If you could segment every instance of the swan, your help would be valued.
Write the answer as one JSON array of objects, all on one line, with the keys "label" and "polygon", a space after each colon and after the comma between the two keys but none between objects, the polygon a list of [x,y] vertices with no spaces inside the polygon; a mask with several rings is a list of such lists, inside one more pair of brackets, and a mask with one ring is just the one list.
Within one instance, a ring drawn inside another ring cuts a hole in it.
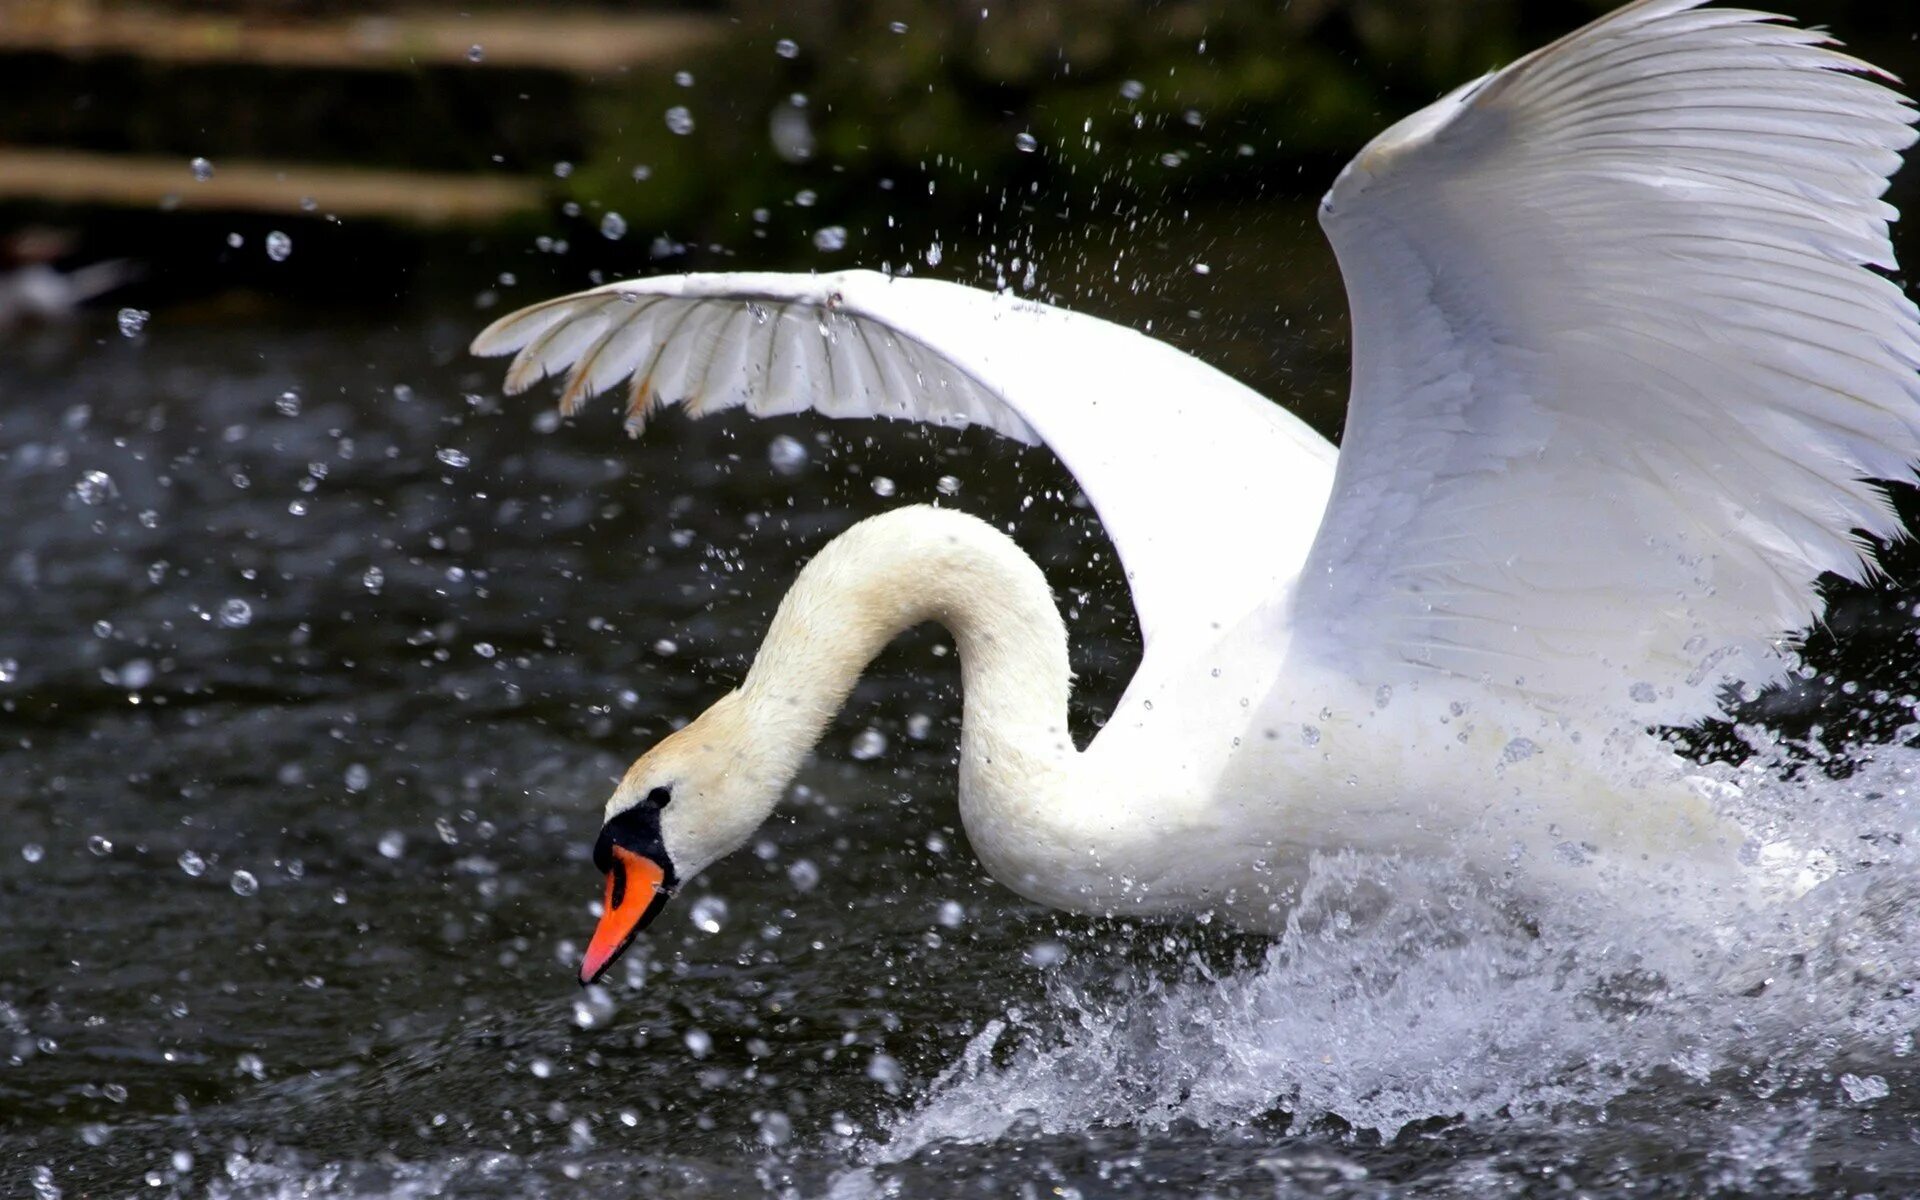
[{"label": "swan", "polygon": [[1025,897],[1067,910],[1128,915],[1217,913],[1246,927],[1274,929],[1315,853],[1439,854],[1546,889],[1594,878],[1738,878],[1745,839],[1649,729],[1695,721],[1774,681],[1793,664],[1793,635],[1821,616],[1820,577],[1869,578],[1876,544],[1905,532],[1877,480],[1907,478],[1920,452],[1920,315],[1895,283],[1886,188],[1914,139],[1915,110],[1875,70],[1784,19],[1685,0],[1638,0],[1399,121],[1341,172],[1319,210],[1349,291],[1353,325],[1351,404],[1339,452],[1291,414],[1200,361],[1130,329],[1014,296],[883,274],[692,274],[613,284],[519,310],[478,335],[475,354],[512,355],[508,393],[563,374],[562,410],[625,382],[629,433],[673,404],[695,418],[730,408],[980,426],[1055,451],[1087,494],[1121,559],[1144,637],[1143,658],[1109,720],[1084,749],[1069,738],[1067,632],[1040,568],[1002,532],[948,508],[906,507],[852,525],[798,573],[740,686],[637,759],[608,800],[593,859],[604,876],[604,910],[580,968],[583,983],[601,975],[682,883],[743,844],[770,813],[870,659],[904,628],[940,621],[957,644],[965,695],[957,796],[969,840],[990,876]]}]

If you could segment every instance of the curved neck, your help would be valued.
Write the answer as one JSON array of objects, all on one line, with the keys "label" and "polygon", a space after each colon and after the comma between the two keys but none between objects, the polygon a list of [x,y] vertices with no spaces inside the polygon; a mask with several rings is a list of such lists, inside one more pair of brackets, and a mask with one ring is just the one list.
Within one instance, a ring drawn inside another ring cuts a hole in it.
[{"label": "curved neck", "polygon": [[790,778],[846,700],[868,662],[900,632],[929,620],[944,624],[957,643],[964,689],[961,792],[962,814],[973,832],[979,817],[1012,817],[1058,792],[1061,768],[1075,755],[1067,723],[1070,682],[1066,631],[1041,570],[1012,540],[976,518],[949,510],[910,506],[863,521],[837,537],[804,568],[778,610],[738,696],[783,779]]}]

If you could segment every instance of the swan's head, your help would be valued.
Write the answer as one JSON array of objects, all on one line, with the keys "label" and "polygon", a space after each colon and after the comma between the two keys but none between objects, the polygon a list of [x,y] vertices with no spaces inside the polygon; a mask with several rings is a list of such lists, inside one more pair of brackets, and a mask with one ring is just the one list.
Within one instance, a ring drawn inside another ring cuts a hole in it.
[{"label": "swan's head", "polygon": [[786,775],[766,761],[749,734],[738,693],[728,694],[694,721],[661,741],[632,764],[607,804],[605,821],[594,847],[593,860],[605,876],[604,910],[583,960],[580,977],[583,984],[599,978],[658,913],[681,882],[745,843],[769,814],[785,785]]}]

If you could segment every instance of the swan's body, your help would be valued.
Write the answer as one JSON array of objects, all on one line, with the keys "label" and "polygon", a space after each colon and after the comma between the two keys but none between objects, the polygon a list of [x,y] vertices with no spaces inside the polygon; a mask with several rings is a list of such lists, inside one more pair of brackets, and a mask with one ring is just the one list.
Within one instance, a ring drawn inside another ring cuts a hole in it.
[{"label": "swan's body", "polygon": [[645,917],[614,887],[615,862],[664,860],[663,888],[741,844],[765,816],[872,654],[905,625],[941,619],[960,644],[966,696],[960,791],[967,832],[993,876],[1031,897],[1070,909],[1156,913],[1220,909],[1249,924],[1272,924],[1309,853],[1344,849],[1451,854],[1548,883],[1605,861],[1731,867],[1740,831],[1720,825],[1644,728],[1713,714],[1729,686],[1763,686],[1790,664],[1786,638],[1818,616],[1822,573],[1863,579],[1873,562],[1856,531],[1887,539],[1903,531],[1874,479],[1906,477],[1920,452],[1920,322],[1905,295],[1870,268],[1893,266],[1885,183],[1914,139],[1912,108],[1810,32],[1691,0],[1642,0],[1407,119],[1374,141],[1338,179],[1322,210],[1354,302],[1355,384],[1341,452],[1249,390],[1159,342],[1092,318],[938,282],[867,275],[690,275],[615,285],[522,310],[480,336],[478,353],[519,352],[509,389],[570,370],[564,405],[631,379],[631,427],[662,405],[973,423],[1056,449],[1096,507],[1124,563],[1145,636],[1143,663],[1107,725],[1083,753],[1067,739],[1065,633],[1038,571],[1007,539],[969,517],[912,508],[855,526],[802,572],[742,689],[638,761],[608,805],[609,925],[589,960],[602,966]]}]

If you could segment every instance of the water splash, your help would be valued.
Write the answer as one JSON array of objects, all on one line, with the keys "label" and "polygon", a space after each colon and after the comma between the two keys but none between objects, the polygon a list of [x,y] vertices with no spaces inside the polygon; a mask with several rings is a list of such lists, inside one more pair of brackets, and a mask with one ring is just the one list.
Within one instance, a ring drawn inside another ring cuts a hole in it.
[{"label": "water splash", "polygon": [[[1346,854],[1316,859],[1284,935],[1250,964],[1222,971],[1197,954],[1175,970],[1141,974],[1091,962],[1055,973],[1044,1012],[990,1022],[867,1154],[868,1166],[838,1179],[835,1194],[861,1194],[880,1171],[946,1145],[1119,1127],[1153,1131],[1184,1123],[1216,1128],[1288,1116],[1294,1129],[1337,1128],[1389,1140],[1416,1121],[1556,1121],[1575,1111],[1597,1113],[1650,1084],[1696,1085],[1768,1105],[1760,1122],[1727,1120],[1726,1137],[1762,1142],[1824,1108],[1869,1108],[1913,1082],[1914,1031],[1920,1019],[1920,756],[1898,743],[1854,752],[1848,779],[1800,779],[1783,746],[1770,745],[1748,766],[1709,771],[1724,808],[1756,834],[1752,868],[1781,886],[1768,904],[1683,884],[1657,895],[1623,888],[1520,905],[1498,885],[1446,864]],[[1763,1159],[1726,1159],[1727,1184],[1792,1175],[1795,1159],[1783,1142]]]}]

